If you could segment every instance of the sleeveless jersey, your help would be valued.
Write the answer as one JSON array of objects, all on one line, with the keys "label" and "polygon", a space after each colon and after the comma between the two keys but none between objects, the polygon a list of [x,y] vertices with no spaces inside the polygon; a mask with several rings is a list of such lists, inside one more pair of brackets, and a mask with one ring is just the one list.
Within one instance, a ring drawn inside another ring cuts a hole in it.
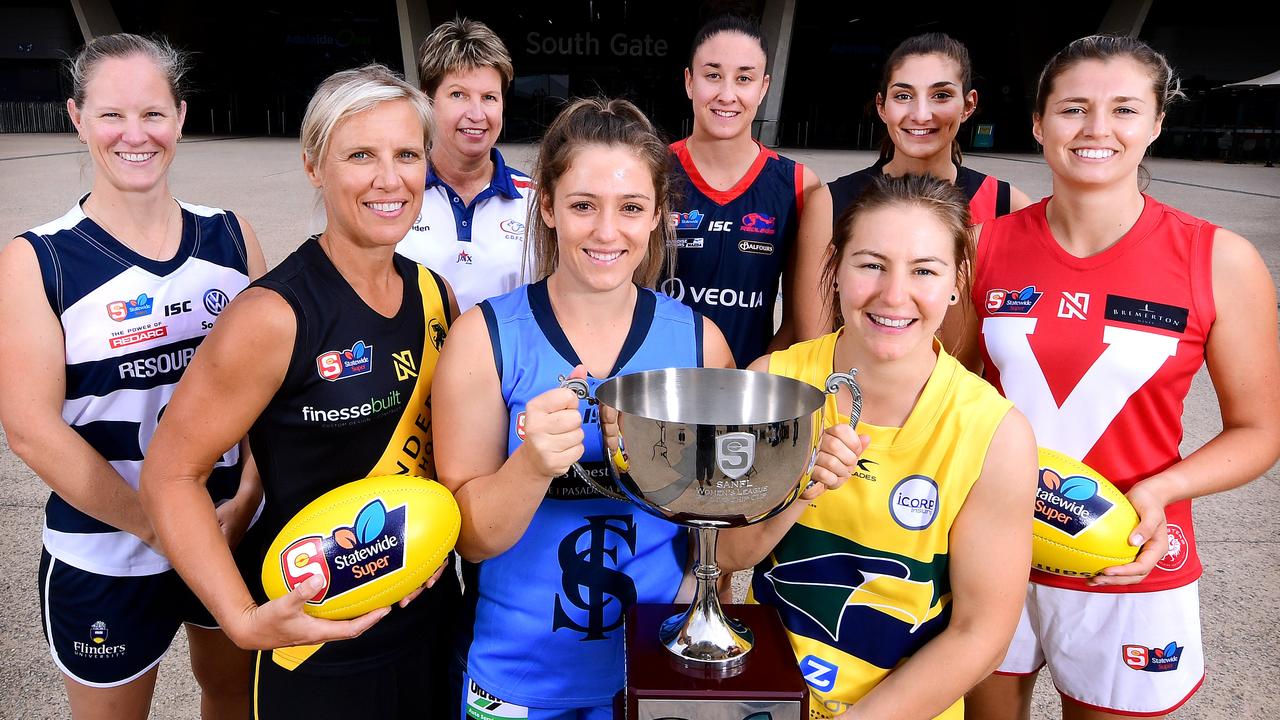
[{"label": "sleeveless jersey", "polygon": [[[469,673],[482,688],[508,702],[547,708],[586,707],[608,704],[623,685],[623,623],[627,607],[637,602],[671,603],[678,589],[686,561],[687,533],[679,526],[652,516],[630,503],[601,497],[571,472],[554,480],[521,539],[502,554],[467,568],[467,596],[474,609],[473,635],[464,651]],[[558,376],[568,376],[580,360],[557,323],[544,280],[482,303],[509,418],[508,453],[514,452],[522,443],[524,409],[529,400],[558,385]],[[659,368],[701,366],[702,321],[698,314],[670,299],[646,289],[639,289],[631,328],[610,377]],[[581,464],[597,478],[607,473],[595,408],[582,400],[585,453]],[[592,393],[606,378],[587,378]]]},{"label": "sleeveless jersey", "polygon": [[[314,237],[253,285],[279,293],[294,310],[298,325],[288,369],[280,387],[253,424],[248,434],[264,486],[265,504],[260,520],[241,545],[241,565],[245,580],[258,602],[266,601],[259,574],[267,548],[285,523],[311,500],[343,484],[372,475],[397,474],[434,478],[429,392],[434,369],[450,320],[443,280],[430,271],[396,254],[394,265],[403,281],[403,301],[395,316],[388,319],[367,306],[336,269]],[[449,618],[458,594],[456,575],[447,571],[436,584],[404,609],[397,608],[357,639],[326,643],[294,672],[332,674],[379,665],[408,649],[408,643],[435,643],[436,625]]]},{"label": "sleeveless jersey", "polygon": [[[970,221],[972,225],[979,225],[1010,212],[1010,184],[963,166],[958,165],[955,184],[969,201]],[[827,184],[832,196],[833,225],[872,182],[883,173],[884,166],[888,163],[888,159],[881,159],[871,166],[839,178]]]},{"label": "sleeveless jersey", "polygon": [[[1048,199],[984,226],[979,244],[972,298],[978,316],[987,378],[1029,418],[1039,444],[1082,460],[1126,493],[1138,481],[1165,470],[1180,460],[1183,401],[1204,358],[1204,347],[1216,313],[1212,293],[1212,241],[1216,227],[1145,196],[1145,206],[1135,225],[1113,246],[1089,258],[1072,257],[1053,238],[1045,215]],[[1059,587],[1098,592],[1146,592],[1185,585],[1200,576],[1201,568],[1195,549],[1189,499],[1166,507],[1171,550],[1147,578],[1137,585],[1089,587],[1083,581],[1034,571],[1032,580]]]},{"label": "sleeveless jersey", "polygon": [[715,190],[702,178],[683,140],[671,145],[675,173],[684,180],[673,183],[673,197],[682,198],[675,214],[677,259],[675,276],[661,283],[662,291],[710,318],[722,331],[738,365],[743,368],[765,353],[774,333],[774,309],[780,279],[795,240],[803,201],[803,166],[762,146],[754,162],[734,187],[724,191]]},{"label": "sleeveless jersey", "polygon": [[[809,506],[768,557],[755,568],[750,600],[777,608],[812,694],[811,707],[825,716],[836,716],[858,701],[897,666],[944,630],[950,621],[949,531],[983,466],[993,435],[1012,405],[986,383],[968,371],[935,343],[939,360],[902,429],[858,423],[858,432],[872,439],[853,476],[840,489],[823,494]],[[833,365],[837,332],[771,354],[770,373],[796,378],[821,388]],[[823,413],[824,426],[849,420],[837,413],[835,395],[828,396]],[[962,718],[964,701],[959,700],[939,717]]]},{"label": "sleeveless jersey", "polygon": [[[180,245],[172,260],[158,261],[137,254],[85,215],[81,206],[87,194],[63,217],[22,234],[35,250],[48,303],[60,320],[64,336],[66,389],[62,418],[136,490],[142,462],[159,419],[188,363],[224,307],[248,282],[246,251],[238,222],[231,212],[179,202],[183,224]],[[52,557],[78,568],[107,576],[140,576],[162,573],[172,568],[166,558],[134,536],[83,513],[52,492],[47,502],[42,541]],[[230,448],[214,466],[207,488],[216,503],[233,497],[239,484],[239,446]]]},{"label": "sleeveless jersey", "polygon": [[421,212],[417,220],[397,248],[398,252],[432,269],[447,279],[457,298],[460,312],[464,312],[482,300],[510,291],[522,282],[521,272],[526,233],[527,212],[534,195],[531,180],[527,175],[506,165],[497,148],[491,150],[494,172],[490,184],[475,197],[469,205],[429,167]]}]

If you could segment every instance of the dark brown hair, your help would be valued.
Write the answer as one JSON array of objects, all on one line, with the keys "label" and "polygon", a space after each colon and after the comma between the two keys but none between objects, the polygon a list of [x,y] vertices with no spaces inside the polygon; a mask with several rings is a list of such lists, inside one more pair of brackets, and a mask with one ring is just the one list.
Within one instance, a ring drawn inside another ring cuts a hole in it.
[{"label": "dark brown hair", "polygon": [[[890,54],[884,65],[877,93],[877,104],[883,106],[887,98],[889,86],[893,75],[909,57],[935,54],[945,57],[956,63],[960,71],[962,98],[972,90],[972,65],[968,49],[964,44],[946,34],[934,32],[910,37],[902,41]],[[880,156],[881,161],[888,161],[893,158],[895,149],[890,133],[881,141]],[[952,139],[952,161],[957,166],[961,165],[962,155],[958,140]]]},{"label": "dark brown hair", "polygon": [[1156,105],[1157,116],[1162,115],[1171,102],[1185,97],[1181,90],[1180,82],[1165,56],[1140,39],[1116,35],[1092,35],[1073,41],[1051,58],[1043,69],[1038,82],[1035,104],[1036,116],[1043,116],[1055,81],[1061,74],[1077,64],[1088,60],[1107,61],[1117,58],[1130,58],[1146,67],[1150,73]]},{"label": "dark brown hair", "polygon": [[690,48],[687,67],[692,70],[694,56],[698,48],[711,38],[722,33],[735,33],[756,40],[765,56],[767,62],[769,53],[767,40],[759,23],[739,15],[731,14],[722,14],[707,21],[696,33]]},{"label": "dark brown hair", "polygon": [[820,284],[833,319],[833,331],[844,324],[835,284],[836,275],[845,250],[852,238],[857,219],[864,214],[886,207],[916,206],[929,211],[952,239],[957,280],[961,298],[967,297],[972,283],[974,249],[968,202],[961,191],[952,184],[929,175],[907,175],[896,177],[879,174],[850,207],[842,213],[835,223],[831,245],[823,270]]},{"label": "dark brown hair", "polygon": [[590,145],[618,146],[632,150],[650,171],[655,191],[655,211],[660,219],[650,236],[644,259],[635,270],[632,280],[640,286],[652,288],[664,273],[671,275],[675,256],[668,249],[674,233],[670,217],[668,148],[648,118],[632,103],[623,99],[589,98],[576,100],[565,107],[548,128],[542,140],[533,174],[539,201],[529,208],[529,241],[526,245],[527,267],[532,267],[536,280],[548,277],[558,265],[558,243],[555,229],[547,225],[538,206],[551,206],[559,180],[569,169],[578,151]]}]

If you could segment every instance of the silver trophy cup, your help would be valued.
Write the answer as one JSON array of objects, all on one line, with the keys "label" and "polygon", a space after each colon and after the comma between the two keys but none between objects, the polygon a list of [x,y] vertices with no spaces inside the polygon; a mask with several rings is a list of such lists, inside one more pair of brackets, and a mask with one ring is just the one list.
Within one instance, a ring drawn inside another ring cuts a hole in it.
[{"label": "silver trophy cup", "polygon": [[[718,529],[746,526],[772,517],[790,505],[803,492],[800,483],[813,467],[822,431],[821,412],[826,395],[807,383],[777,375],[733,369],[678,368],[641,372],[618,377],[600,384],[593,401],[599,403],[599,424],[615,486],[600,483],[576,465],[577,473],[606,496],[630,500],[651,514],[697,530],[696,591],[687,612],[669,618],[660,629],[660,642],[684,664],[714,673],[731,672],[741,665],[755,640],[751,630],[724,613],[717,596],[716,538]],[[827,394],[848,384],[854,400],[851,421],[855,426],[861,410],[861,393],[854,379],[856,370],[827,377]],[[563,385],[589,401],[588,384],[582,379],[562,380]]]}]

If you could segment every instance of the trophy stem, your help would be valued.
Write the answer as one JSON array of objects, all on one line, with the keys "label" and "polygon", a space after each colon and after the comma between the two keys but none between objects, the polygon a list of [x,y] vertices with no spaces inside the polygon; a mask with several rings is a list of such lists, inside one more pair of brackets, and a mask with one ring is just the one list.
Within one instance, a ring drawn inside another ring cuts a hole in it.
[{"label": "trophy stem", "polygon": [[718,530],[714,528],[697,527],[698,545],[694,573],[696,580],[695,595],[689,607],[684,613],[667,618],[660,630],[660,640],[682,665],[704,672],[731,674],[740,669],[754,643],[754,635],[745,625],[725,615],[717,594],[716,582],[721,573],[715,562]]}]

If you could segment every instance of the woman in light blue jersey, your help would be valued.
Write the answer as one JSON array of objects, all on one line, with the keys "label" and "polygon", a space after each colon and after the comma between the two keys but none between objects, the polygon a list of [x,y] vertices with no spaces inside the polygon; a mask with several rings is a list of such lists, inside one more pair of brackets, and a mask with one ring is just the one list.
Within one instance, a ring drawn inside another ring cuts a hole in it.
[{"label": "woman in light blue jersey", "polygon": [[623,684],[623,616],[634,602],[670,602],[677,596],[687,559],[686,532],[627,503],[601,496],[568,469],[579,458],[590,474],[607,473],[594,420],[583,422],[593,409],[559,384],[559,376],[585,377],[592,388],[612,376],[656,368],[731,365],[732,357],[717,326],[689,308],[651,289],[668,270],[667,149],[643,114],[626,100],[580,100],[567,107],[547,131],[534,175],[541,192],[530,238],[536,282],[482,303],[459,318],[445,343],[433,388],[437,468],[442,482],[455,492],[464,518],[458,549],[466,561],[466,605],[473,613],[459,640],[464,715],[481,717],[494,696],[509,710],[533,718],[612,717],[611,701]]}]

